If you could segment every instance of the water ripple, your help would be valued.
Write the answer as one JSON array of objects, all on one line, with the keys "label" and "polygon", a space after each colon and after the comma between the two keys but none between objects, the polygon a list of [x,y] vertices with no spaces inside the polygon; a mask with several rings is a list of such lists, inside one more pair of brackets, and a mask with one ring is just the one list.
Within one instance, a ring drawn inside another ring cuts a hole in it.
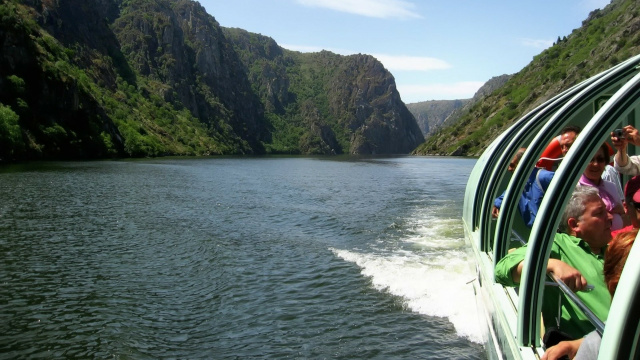
[{"label": "water ripple", "polygon": [[429,206],[429,200],[446,209],[438,199],[423,197],[424,175],[406,177],[407,165],[413,174],[412,161],[331,161],[312,159],[217,159],[115,162],[53,163],[0,170],[0,359],[41,358],[98,358],[135,359],[181,358],[198,359],[291,358],[375,359],[456,358],[480,359],[480,346],[458,336],[453,325],[446,319],[410,312],[403,298],[378,289],[357,265],[335,255],[331,248],[380,252],[392,251],[410,235],[416,236],[413,252],[437,252],[444,248],[436,243],[420,243],[422,225],[411,222],[411,211]]}]

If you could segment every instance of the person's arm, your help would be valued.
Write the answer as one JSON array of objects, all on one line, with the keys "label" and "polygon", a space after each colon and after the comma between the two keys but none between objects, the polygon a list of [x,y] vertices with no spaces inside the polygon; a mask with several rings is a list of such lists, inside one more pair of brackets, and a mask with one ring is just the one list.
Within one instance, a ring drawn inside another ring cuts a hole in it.
[{"label": "person's arm", "polygon": [[618,167],[623,168],[627,166],[628,160],[627,149],[628,141],[625,129],[622,130],[625,132],[625,137],[617,138],[612,131],[611,136],[611,140],[614,147],[617,151],[614,157],[614,164]]},{"label": "person's arm", "polygon": [[628,125],[622,128],[625,133],[625,137],[628,142],[636,146],[640,146],[640,133],[637,129],[630,125]]},{"label": "person's arm", "polygon": [[[613,142],[614,146],[617,150],[617,151],[614,157],[614,166],[618,169],[626,167],[629,159],[628,157],[625,140],[621,140],[618,142]],[[621,143],[625,143],[624,145],[618,145]]]},{"label": "person's arm", "polygon": [[518,282],[514,282],[513,273],[515,268],[519,266],[524,259],[526,252],[527,247],[526,245],[510,252],[503,257],[496,265],[494,271],[494,276],[496,282],[506,286],[517,286],[520,279],[518,277]]},{"label": "person's arm", "polygon": [[504,192],[495,199],[494,200],[494,206],[499,209],[500,209],[502,201],[503,201],[505,194],[505,192]]},{"label": "person's arm", "polygon": [[627,152],[627,146],[629,143],[640,147],[640,134],[637,129],[630,125],[623,127],[624,137],[618,138],[611,132],[611,140],[613,145],[617,151],[614,157],[614,167],[621,173],[629,175],[636,175],[640,174],[640,159],[636,156],[630,157]]},{"label": "person's arm", "polygon": [[633,176],[640,175],[640,156],[636,155],[631,156],[625,155],[620,155],[625,157],[626,164],[621,164],[617,158],[618,154],[617,153],[615,158],[614,156],[614,165],[615,169],[619,171],[622,174]]},{"label": "person's arm", "polygon": [[582,275],[578,270],[560,260],[550,258],[547,267],[547,273],[551,273],[561,280],[574,292],[582,290],[586,287],[587,283],[586,279]]},{"label": "person's arm", "polygon": [[557,360],[562,358],[566,356],[570,359],[574,358],[580,346],[583,341],[583,337],[579,339],[570,341],[561,341],[556,345],[551,347],[546,350],[541,359],[542,360]]},{"label": "person's arm", "polygon": [[555,174],[555,172],[542,169],[538,173],[538,177],[539,183],[542,187],[543,192],[543,196],[545,195],[544,194],[547,190]]},{"label": "person's arm", "polygon": [[[556,259],[550,258],[547,265],[547,273],[552,273],[566,284],[573,292],[582,290],[587,286],[587,282],[580,272],[574,268],[560,260]],[[513,282],[517,284],[520,283],[524,264],[524,260],[516,265],[518,266],[513,267],[511,271],[511,278]]]},{"label": "person's arm", "polygon": [[512,269],[511,273],[511,277],[515,284],[516,283],[520,283],[524,262],[525,261],[521,261],[517,266]]},{"label": "person's arm", "polygon": [[504,192],[494,200],[494,205],[491,212],[493,217],[496,218],[498,217],[501,205],[502,202],[505,194],[505,192]]}]

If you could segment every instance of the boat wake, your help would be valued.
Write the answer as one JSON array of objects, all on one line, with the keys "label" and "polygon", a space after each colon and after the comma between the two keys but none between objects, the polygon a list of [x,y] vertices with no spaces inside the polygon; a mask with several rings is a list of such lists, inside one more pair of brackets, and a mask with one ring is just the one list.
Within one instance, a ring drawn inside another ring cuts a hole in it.
[{"label": "boat wake", "polygon": [[475,276],[472,256],[465,245],[461,220],[453,219],[437,219],[428,213],[421,218],[415,218],[403,225],[403,235],[398,239],[393,239],[395,245],[390,248],[382,239],[378,244],[379,248],[371,250],[346,250],[330,249],[339,257],[360,267],[363,275],[369,277],[376,289],[403,298],[408,309],[424,315],[448,318],[455,328],[458,335],[477,343],[482,343],[482,336],[472,284],[470,282]]}]

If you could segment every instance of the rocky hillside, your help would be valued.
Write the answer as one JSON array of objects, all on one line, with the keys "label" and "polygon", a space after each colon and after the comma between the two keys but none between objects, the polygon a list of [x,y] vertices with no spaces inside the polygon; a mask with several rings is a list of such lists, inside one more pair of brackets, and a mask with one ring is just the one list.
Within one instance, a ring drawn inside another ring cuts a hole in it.
[{"label": "rocky hillside", "polygon": [[421,130],[425,136],[427,138],[431,132],[435,132],[438,127],[456,110],[460,109],[470,102],[470,99],[462,99],[460,100],[433,100],[407,104],[407,107],[414,116]]},{"label": "rocky hillside", "polygon": [[464,115],[469,108],[497,89],[504,85],[512,75],[503,75],[494,77],[485,83],[474,95],[472,99],[450,100],[436,100],[407,104],[407,107],[414,116],[417,122],[426,138],[437,131],[440,127],[447,126],[454,124],[460,116]]},{"label": "rocky hillside", "polygon": [[196,2],[189,0],[0,0],[0,160],[89,158],[182,155],[285,153],[306,154],[369,154],[408,153],[424,140],[414,118],[401,101],[391,74],[374,58],[364,55],[345,57],[329,53],[303,54],[283,50],[271,39],[237,29],[224,29]]},{"label": "rocky hillside", "polygon": [[580,27],[567,36],[559,37],[557,43],[534,58],[532,62],[518,73],[514,75],[502,86],[473,105],[457,120],[438,130],[412,153],[417,154],[430,154],[478,156],[501,133],[516,120],[557,93],[574,85],[640,52],[640,11],[638,2],[634,0],[613,0],[611,4],[600,10],[593,11]]},{"label": "rocky hillside", "polygon": [[270,152],[287,152],[293,147],[304,153],[337,154],[341,153],[362,154],[389,154],[408,153],[425,140],[413,116],[401,100],[392,75],[374,57],[367,55],[340,56],[327,51],[316,53],[299,53],[280,48],[271,38],[237,29],[225,29],[225,33],[240,55],[245,70],[259,97],[265,105],[269,122],[273,125],[272,141],[267,145]]}]

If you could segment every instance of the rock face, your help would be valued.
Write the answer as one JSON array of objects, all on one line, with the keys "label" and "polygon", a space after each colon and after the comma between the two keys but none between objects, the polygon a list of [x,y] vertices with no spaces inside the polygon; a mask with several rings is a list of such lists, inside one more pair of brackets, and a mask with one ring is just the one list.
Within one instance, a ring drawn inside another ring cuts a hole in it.
[{"label": "rock face", "polygon": [[382,64],[370,56],[354,55],[346,59],[347,63],[340,67],[336,79],[353,79],[349,81],[335,81],[329,100],[332,112],[336,116],[344,119],[343,124],[351,133],[351,143],[350,154],[374,154],[407,153],[423,142],[424,138],[413,116],[401,100],[396,88],[394,77],[383,68]]},{"label": "rock face", "polygon": [[114,30],[121,43],[125,45],[127,55],[140,74],[165,85],[162,94],[165,101],[182,103],[196,117],[210,127],[216,126],[216,119],[225,118],[225,113],[229,114],[228,123],[238,137],[246,141],[254,152],[263,152],[261,143],[269,138],[264,119],[264,110],[257,96],[252,92],[251,84],[239,65],[239,58],[230,46],[218,24],[197,2],[183,0],[174,2],[135,2],[128,8],[128,12],[120,16],[114,24]]},{"label": "rock face", "polygon": [[0,148],[0,159],[69,158],[93,158],[109,156],[137,156],[269,153],[329,154],[375,154],[408,153],[424,140],[414,118],[401,101],[392,75],[373,57],[365,55],[341,56],[326,52],[305,54],[284,50],[272,39],[237,29],[224,29],[196,2],[188,0],[5,0],[0,5],[3,21],[0,25],[0,114],[10,114],[0,120],[0,139],[9,138],[1,129],[19,127],[19,135]]},{"label": "rock face", "polygon": [[[72,4],[62,1],[58,2],[34,0],[25,0],[23,6],[17,2],[5,1],[0,6],[0,12],[3,19],[0,23],[0,106],[4,106],[5,114],[16,115],[20,136],[11,140],[8,147],[2,125],[15,125],[5,123],[7,118],[0,117],[0,142],[5,141],[5,145],[0,152],[0,161],[13,159],[102,157],[124,152],[122,137],[117,127],[109,118],[95,97],[87,91],[84,77],[70,75],[73,71],[66,60],[73,52],[81,67],[92,61],[86,52],[73,44],[92,41],[97,50],[106,53],[117,48],[117,41],[102,21],[101,13],[83,3]],[[115,76],[111,67],[94,66],[93,70],[97,81],[106,87],[115,85]],[[89,32],[85,25],[89,22],[94,22],[93,32],[89,38],[82,38]],[[67,21],[74,16],[81,16],[81,21],[77,23]],[[102,141],[103,137],[113,139],[109,147]],[[54,39],[50,34],[58,34],[59,40]],[[66,52],[63,44],[67,44]]]},{"label": "rock face", "polygon": [[253,84],[258,84],[258,92],[266,107],[293,125],[302,120],[305,125],[300,129],[304,134],[299,147],[303,153],[335,154],[340,153],[363,154],[406,154],[423,142],[424,138],[414,118],[401,100],[392,75],[374,57],[367,55],[340,56],[327,51],[310,54],[303,54],[282,49],[270,38],[254,34],[238,29],[226,29],[227,36],[242,55],[242,59]]},{"label": "rock face", "polygon": [[407,108],[411,111],[426,138],[442,127],[445,127],[456,122],[458,118],[471,108],[474,105],[493,92],[501,87],[513,76],[505,74],[491,78],[477,91],[471,99],[449,100],[436,100],[407,104]]},{"label": "rock face", "polygon": [[472,100],[469,99],[462,99],[458,100],[434,100],[407,104],[407,107],[414,116],[421,130],[426,137],[440,127],[451,114],[462,108]]}]

